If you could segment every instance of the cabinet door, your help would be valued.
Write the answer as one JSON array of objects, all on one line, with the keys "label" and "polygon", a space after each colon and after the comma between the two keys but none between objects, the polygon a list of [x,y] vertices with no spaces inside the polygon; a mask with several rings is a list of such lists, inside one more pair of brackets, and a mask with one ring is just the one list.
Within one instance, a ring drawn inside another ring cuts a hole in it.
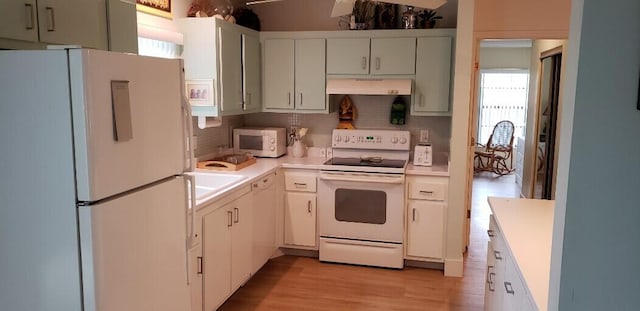
[{"label": "cabinet door", "polygon": [[38,41],[38,29],[36,0],[5,0],[0,3],[0,38],[4,38],[27,41],[36,42]]},{"label": "cabinet door", "polygon": [[233,213],[232,237],[231,250],[231,290],[234,291],[242,285],[251,276],[252,262],[252,206],[253,202],[250,194],[246,194],[232,203],[230,207]]},{"label": "cabinet door", "polygon": [[438,202],[431,202],[410,200],[408,214],[408,232],[407,255],[413,256],[435,258],[442,258],[444,221],[445,204]]},{"label": "cabinet door", "polygon": [[203,237],[202,241],[203,251],[203,266],[204,280],[203,284],[204,302],[204,310],[209,311],[216,310],[216,308],[224,302],[231,292],[231,229],[233,225],[233,210],[224,207],[218,209],[213,212],[203,216]]},{"label": "cabinet door", "polygon": [[326,81],[325,66],[326,62],[325,53],[325,39],[303,39],[295,41],[295,106],[296,110],[324,110],[326,103]]},{"label": "cabinet door", "polygon": [[106,8],[105,0],[38,0],[38,24],[40,41],[53,44],[73,44],[85,47],[107,50],[108,46],[107,31]]},{"label": "cabinet door", "polygon": [[290,39],[270,39],[264,41],[264,71],[263,75],[264,95],[264,109],[293,109],[294,81],[294,41]]},{"label": "cabinet door", "polygon": [[284,244],[302,246],[316,247],[316,194],[312,193],[301,193],[287,192],[286,197],[284,232]]},{"label": "cabinet door", "polygon": [[203,294],[202,290],[203,288],[202,259],[203,261],[202,252],[202,245],[197,245],[199,246],[194,247],[189,250],[189,274],[191,297],[191,311],[203,311]]},{"label": "cabinet door", "polygon": [[327,39],[327,74],[334,74],[338,75],[343,74],[369,74],[370,40],[369,38],[348,39],[343,38]]},{"label": "cabinet door", "polygon": [[220,66],[219,71],[220,75],[219,82],[220,87],[221,109],[223,115],[236,114],[242,112],[242,68],[241,57],[242,53],[241,40],[241,34],[224,23],[217,23],[218,29],[218,45],[220,50],[218,63]]},{"label": "cabinet door", "polygon": [[134,2],[127,0],[107,0],[108,34],[109,50],[113,51],[138,54],[137,16],[136,5]]},{"label": "cabinet door", "polygon": [[414,101],[411,111],[412,115],[419,115],[433,113],[449,113],[450,74],[451,70],[451,37],[425,37],[423,38],[418,38],[417,47],[417,54],[415,80],[415,92]]},{"label": "cabinet door", "polygon": [[416,38],[380,38],[378,39],[371,39],[371,74],[380,75],[390,75],[394,74],[403,75],[413,75],[415,72],[416,50]]},{"label": "cabinet door", "polygon": [[261,87],[260,83],[261,79],[260,46],[259,37],[246,35],[242,34],[242,39],[243,57],[242,61],[243,77],[243,83],[242,87],[243,91],[244,112],[259,112],[261,105]]}]

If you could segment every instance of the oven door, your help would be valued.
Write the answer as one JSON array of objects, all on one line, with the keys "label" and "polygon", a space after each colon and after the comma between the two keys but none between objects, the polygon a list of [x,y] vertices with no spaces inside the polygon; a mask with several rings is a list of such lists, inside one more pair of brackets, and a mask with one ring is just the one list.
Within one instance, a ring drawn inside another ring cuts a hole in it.
[{"label": "oven door", "polygon": [[404,174],[393,174],[323,171],[319,175],[318,196],[319,231],[321,237],[328,237],[399,243],[403,243],[404,197]]}]

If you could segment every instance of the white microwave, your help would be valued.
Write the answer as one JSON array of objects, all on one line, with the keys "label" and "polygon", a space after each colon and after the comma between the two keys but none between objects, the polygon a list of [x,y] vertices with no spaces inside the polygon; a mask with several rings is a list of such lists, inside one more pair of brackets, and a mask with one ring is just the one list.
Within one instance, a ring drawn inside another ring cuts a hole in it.
[{"label": "white microwave", "polygon": [[250,153],[257,157],[278,157],[286,153],[286,128],[264,127],[245,127],[233,129],[233,145],[234,153]]}]

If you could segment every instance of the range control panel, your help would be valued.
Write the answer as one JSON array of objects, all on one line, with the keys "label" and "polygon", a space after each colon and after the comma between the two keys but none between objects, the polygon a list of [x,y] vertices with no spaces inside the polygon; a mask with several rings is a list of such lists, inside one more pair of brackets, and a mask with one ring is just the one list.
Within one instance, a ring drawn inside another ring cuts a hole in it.
[{"label": "range control panel", "polygon": [[339,148],[364,149],[389,150],[410,150],[410,131],[392,130],[375,130],[359,129],[355,130],[335,129],[332,135],[332,148]]}]

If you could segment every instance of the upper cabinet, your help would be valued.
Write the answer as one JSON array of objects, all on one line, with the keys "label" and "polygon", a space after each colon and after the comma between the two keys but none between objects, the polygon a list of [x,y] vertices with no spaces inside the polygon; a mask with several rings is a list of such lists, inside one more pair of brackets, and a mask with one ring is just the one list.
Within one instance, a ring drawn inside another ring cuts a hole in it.
[{"label": "upper cabinet", "polygon": [[326,79],[325,66],[326,62],[325,47],[325,39],[264,39],[264,69],[263,73],[264,89],[264,111],[279,112],[324,113],[328,112],[326,90]]},{"label": "upper cabinet", "polygon": [[411,115],[446,115],[450,114],[450,97],[451,69],[452,37],[421,37],[417,39],[417,51],[414,94],[411,109]]},{"label": "upper cabinet", "polygon": [[327,74],[332,75],[412,75],[415,73],[416,49],[416,38],[409,37],[407,38],[332,38],[327,40]]},{"label": "upper cabinet", "polygon": [[186,18],[178,21],[179,26],[184,36],[184,48],[183,55],[187,85],[205,85],[210,83],[213,87],[212,97],[204,97],[206,104],[193,108],[193,116],[210,116],[235,115],[260,111],[261,104],[260,61],[260,48],[259,33],[253,30],[215,18]]},{"label": "upper cabinet", "polygon": [[98,49],[108,50],[107,12],[106,0],[7,0],[0,3],[0,38],[10,39],[29,42],[35,42],[47,44],[69,44]]}]

